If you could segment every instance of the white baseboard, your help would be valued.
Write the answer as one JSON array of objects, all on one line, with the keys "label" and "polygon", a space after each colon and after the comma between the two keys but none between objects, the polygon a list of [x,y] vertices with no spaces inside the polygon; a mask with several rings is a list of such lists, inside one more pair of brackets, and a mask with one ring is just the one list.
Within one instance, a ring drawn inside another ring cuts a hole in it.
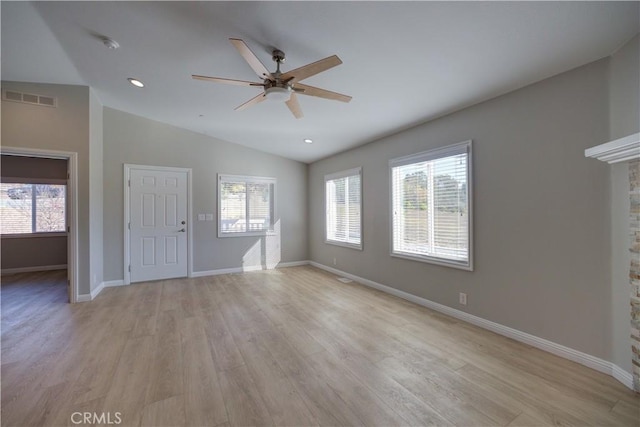
[{"label": "white baseboard", "polygon": [[76,302],[88,302],[92,300],[91,294],[78,294],[76,298]]},{"label": "white baseboard", "polygon": [[204,271],[193,272],[191,277],[202,277],[220,275],[227,274],[231,274],[255,271],[278,268],[284,268],[307,265],[311,262],[307,260],[302,261],[282,262],[275,265],[267,265],[266,268],[261,265],[253,266],[247,266],[221,269]]},{"label": "white baseboard", "polygon": [[90,295],[91,300],[95,299],[99,293],[103,290],[105,286],[105,282],[101,282],[95,289],[91,290]]},{"label": "white baseboard", "polygon": [[633,390],[633,375],[616,365],[612,363],[612,376],[627,387]]},{"label": "white baseboard", "polygon": [[351,279],[364,285],[415,303],[499,334],[583,365],[612,376],[629,388],[633,389],[632,375],[616,365],[612,363],[599,358],[536,336],[484,319],[479,317],[426,299],[349,273],[312,261],[308,263],[313,266],[343,277]]},{"label": "white baseboard", "polygon": [[67,264],[63,264],[59,265],[55,265],[39,266],[16,268],[12,268],[2,269],[0,272],[3,275],[8,274],[12,274],[30,272],[50,271],[57,270],[62,270],[67,269]]},{"label": "white baseboard", "polygon": [[285,268],[301,266],[309,265],[311,261],[307,260],[302,260],[302,261],[282,262],[278,263],[276,267],[277,268]]},{"label": "white baseboard", "polygon": [[103,282],[104,287],[112,287],[125,286],[124,281],[122,280],[114,280],[110,281],[107,281]]},{"label": "white baseboard", "polygon": [[114,280],[108,281],[103,282],[91,291],[90,294],[82,294],[77,296],[77,302],[86,302],[91,301],[97,297],[99,293],[103,291],[104,288],[110,287],[123,286],[125,282],[122,280]]}]

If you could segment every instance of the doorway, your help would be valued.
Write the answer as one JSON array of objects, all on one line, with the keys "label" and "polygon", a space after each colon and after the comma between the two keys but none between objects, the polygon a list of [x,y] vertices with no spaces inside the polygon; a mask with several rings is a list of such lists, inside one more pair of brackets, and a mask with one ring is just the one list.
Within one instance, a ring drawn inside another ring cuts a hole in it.
[{"label": "doorway", "polygon": [[[19,234],[28,235],[30,240],[35,240],[37,247],[45,247],[43,237],[52,245],[56,244],[55,240],[63,239],[62,243],[66,248],[66,277],[68,302],[77,303],[78,289],[77,190],[77,153],[38,149],[11,147],[2,147],[0,154],[14,157],[27,163],[29,158],[34,165],[49,159],[53,169],[64,167],[61,175],[53,177],[40,176],[26,177],[3,177],[6,203],[11,202],[11,210],[21,214],[16,216],[16,233],[10,233],[14,237]],[[64,265],[48,265],[47,268],[64,267]],[[37,268],[28,268],[23,271],[37,271]],[[27,251],[26,256],[33,255],[34,251]],[[37,171],[42,174],[43,170]]]},{"label": "doorway", "polygon": [[124,279],[125,284],[138,282],[191,276],[191,228],[190,224],[191,212],[191,169],[140,165],[125,164],[124,170],[125,198]]}]

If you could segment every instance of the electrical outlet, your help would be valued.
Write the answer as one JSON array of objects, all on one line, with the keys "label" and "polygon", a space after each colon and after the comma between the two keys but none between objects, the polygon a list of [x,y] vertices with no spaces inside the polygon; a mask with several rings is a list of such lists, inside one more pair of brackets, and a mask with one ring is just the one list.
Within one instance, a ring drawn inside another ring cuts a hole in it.
[{"label": "electrical outlet", "polygon": [[459,303],[466,306],[467,304],[467,294],[465,293],[459,293]]},{"label": "electrical outlet", "polygon": [[337,261],[335,257],[333,259],[333,265],[336,266],[337,265]]}]

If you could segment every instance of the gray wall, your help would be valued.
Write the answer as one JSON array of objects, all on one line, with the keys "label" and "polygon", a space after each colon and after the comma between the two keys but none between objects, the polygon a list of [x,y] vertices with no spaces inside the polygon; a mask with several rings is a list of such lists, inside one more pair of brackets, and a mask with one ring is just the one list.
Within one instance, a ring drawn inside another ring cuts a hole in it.
[{"label": "gray wall", "polygon": [[79,273],[78,282],[79,294],[88,294],[90,289],[90,248],[89,241],[90,233],[89,220],[90,216],[89,197],[90,176],[89,159],[89,88],[84,86],[27,83],[2,81],[2,88],[59,98],[57,108],[45,107],[6,101],[2,101],[2,144],[6,146],[65,151],[78,153],[78,230]]},{"label": "gray wall", "polygon": [[2,270],[35,267],[58,266],[67,264],[67,236],[51,236],[43,237],[39,236],[37,237],[3,238],[1,244]]},{"label": "gray wall", "polygon": [[103,151],[103,108],[93,90],[91,90],[89,102],[90,136],[89,145],[90,151],[89,155],[90,167],[90,218],[90,269],[91,291],[104,281],[103,264]]},{"label": "gray wall", "polygon": [[[519,90],[310,165],[309,173],[310,227],[310,257],[314,261],[331,266],[335,257],[339,269],[605,359],[610,360],[611,313],[609,228],[609,169],[604,163],[584,159],[584,149],[601,143],[608,138],[608,117],[607,58]],[[462,141],[473,139],[475,271],[471,272],[390,257],[388,159]],[[363,197],[364,251],[359,251],[325,244],[323,236],[323,175],[358,166],[363,166]],[[458,292],[468,293],[468,306],[459,306]]]},{"label": "gray wall", "polygon": [[640,80],[640,35],[637,35],[611,56],[610,65],[610,86],[609,95],[610,139],[612,140],[624,137],[640,131],[640,110],[639,106],[640,100],[639,92]]},{"label": "gray wall", "polygon": [[[269,256],[274,256],[282,262],[307,260],[307,209],[306,200],[307,178],[307,165],[185,130],[113,109],[104,108],[104,269],[105,281],[123,279],[123,167],[124,163],[193,168],[193,217],[191,221],[194,239],[193,245],[194,251],[193,263],[195,272],[247,266],[247,257],[250,253],[252,257],[268,248]],[[281,230],[280,239],[266,241],[259,237],[217,238],[217,221],[196,221],[198,213],[213,213],[216,219],[216,173],[277,177],[276,208]]]},{"label": "gray wall", "polygon": [[[629,281],[630,255],[629,226],[629,192],[628,163],[610,165],[611,181],[611,250],[612,274],[611,278],[612,296],[612,362],[631,373],[630,314],[630,297],[631,291]],[[640,47],[639,36],[637,35],[611,56],[610,67],[609,91],[610,111],[610,128],[609,139],[614,140],[640,131],[640,110],[639,106],[640,92]]]}]

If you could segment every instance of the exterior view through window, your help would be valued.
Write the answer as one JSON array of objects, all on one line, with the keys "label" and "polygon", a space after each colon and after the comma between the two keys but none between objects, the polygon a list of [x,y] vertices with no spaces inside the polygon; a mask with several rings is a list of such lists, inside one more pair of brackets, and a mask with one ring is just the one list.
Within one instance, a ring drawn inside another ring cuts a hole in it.
[{"label": "exterior view through window", "polygon": [[325,206],[326,210],[325,225],[326,234],[325,238],[326,242],[339,245],[362,249],[361,224],[362,201],[361,196],[361,168],[358,168],[325,176]]},{"label": "exterior view through window", "polygon": [[396,159],[390,160],[391,176],[392,232],[392,255],[472,270],[471,241],[471,141]]},{"label": "exterior view through window", "polygon": [[219,236],[263,234],[274,230],[275,196],[275,178],[248,177],[224,175],[219,175]]},{"label": "exterior view through window", "polygon": [[0,183],[0,229],[2,235],[43,233],[54,232],[66,232],[66,185],[38,184]]}]

